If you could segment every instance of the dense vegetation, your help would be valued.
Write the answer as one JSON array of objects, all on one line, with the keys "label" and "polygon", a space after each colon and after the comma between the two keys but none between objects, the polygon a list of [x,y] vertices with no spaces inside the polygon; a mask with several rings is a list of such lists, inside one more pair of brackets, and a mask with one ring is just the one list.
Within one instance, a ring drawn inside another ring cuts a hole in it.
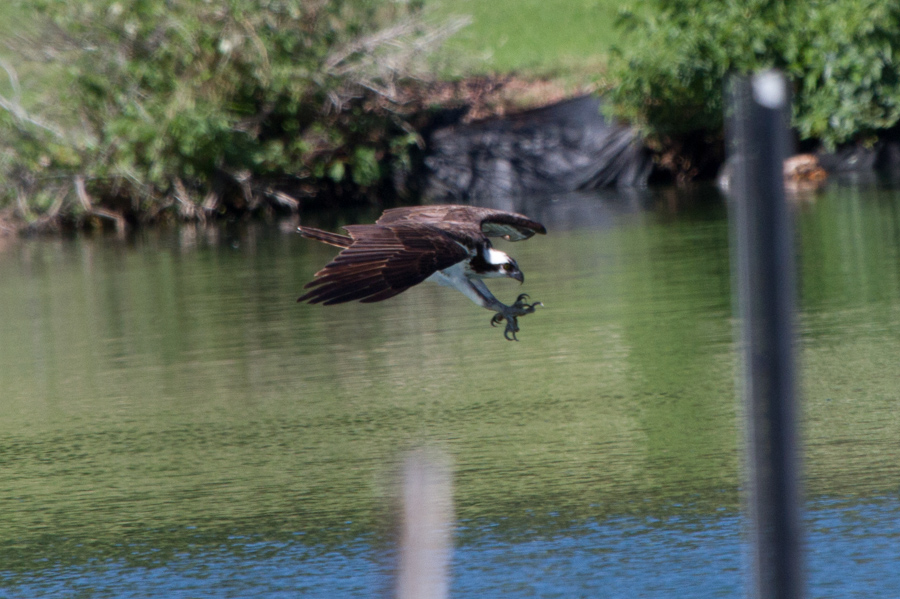
[{"label": "dense vegetation", "polygon": [[642,125],[655,136],[676,135],[695,130],[719,131],[722,125],[724,84],[727,74],[774,67],[785,71],[794,83],[794,124],[802,139],[820,139],[829,149],[846,142],[864,142],[867,135],[894,125],[900,120],[900,4],[894,0],[748,0],[744,3],[719,0],[644,0],[639,13],[625,13],[624,20],[643,42],[615,52],[610,75],[617,82],[611,92],[618,116]]},{"label": "dense vegetation", "polygon": [[64,66],[43,101],[43,110],[29,112],[20,101],[16,69],[7,61],[2,63],[9,80],[0,115],[0,206],[16,204],[21,217],[39,223],[63,213],[80,221],[86,218],[138,219],[175,211],[190,219],[233,208],[244,209],[267,202],[291,206],[300,194],[330,185],[335,192],[360,193],[383,180],[386,168],[403,163],[416,135],[397,113],[397,81],[413,72],[415,59],[443,32],[423,27],[414,4],[360,0],[230,0],[226,2],[189,2],[149,0],[29,0],[26,5],[43,19],[34,34],[11,39],[21,55],[38,54]]},{"label": "dense vegetation", "polygon": [[617,31],[610,28],[617,0],[501,2],[490,7],[466,0],[427,0],[437,17],[426,24],[421,0],[233,0],[210,2],[179,0],[14,0],[0,5],[0,228],[11,219],[39,229],[65,221],[82,225],[111,219],[119,225],[173,215],[199,220],[218,213],[278,206],[292,209],[305,194],[344,200],[378,194],[397,172],[409,168],[411,150],[419,140],[409,106],[423,107],[422,64],[458,25],[442,25],[451,14],[474,13],[475,22],[438,55],[437,71],[451,77],[513,71],[567,82],[588,80],[607,91],[612,114],[641,127],[660,151],[677,154],[691,135],[705,143],[721,135],[723,87],[729,73],[774,67],[785,70],[794,82],[794,123],[801,138],[823,142],[828,149],[846,143],[870,143],[876,134],[900,121],[900,4],[892,0],[749,0],[743,4],[720,0],[629,0]]}]

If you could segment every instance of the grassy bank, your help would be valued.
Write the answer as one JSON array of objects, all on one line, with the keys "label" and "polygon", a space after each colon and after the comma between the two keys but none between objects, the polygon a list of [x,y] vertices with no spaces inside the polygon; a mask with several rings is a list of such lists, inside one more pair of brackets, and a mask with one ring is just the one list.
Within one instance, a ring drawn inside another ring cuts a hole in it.
[{"label": "grassy bank", "polygon": [[449,74],[518,72],[531,76],[540,76],[579,83],[594,80],[603,75],[611,48],[621,42],[623,33],[615,24],[620,7],[632,4],[615,0],[528,0],[489,2],[474,0],[433,0],[429,3],[438,17],[462,14],[471,15],[472,23],[437,51],[437,57]]},{"label": "grassy bank", "polygon": [[[642,128],[651,145],[674,165],[690,139],[710,146],[721,140],[723,82],[729,73],[778,67],[794,81],[794,126],[806,146],[873,145],[881,133],[900,122],[900,9],[893,0],[799,0],[789,5],[771,0],[754,0],[745,7],[719,0],[504,0],[492,3],[469,0],[425,0],[405,3],[382,0],[231,0],[226,4],[154,0],[11,0],[0,5],[0,230],[142,224],[164,218],[205,219],[221,215],[295,209],[307,197],[339,203],[377,201],[396,192],[423,140],[417,135],[431,110],[473,101],[488,107],[475,115],[489,114],[491,101],[522,108],[590,90],[602,90],[615,117]],[[621,11],[635,11],[623,21]]]},{"label": "grassy bank", "polygon": [[[119,228],[164,218],[202,219],[223,214],[275,209],[294,210],[303,197],[324,194],[344,203],[376,194],[399,170],[408,168],[410,150],[419,142],[410,118],[417,108],[409,90],[422,80],[429,52],[458,27],[459,21],[426,22],[420,9],[399,3],[344,0],[322,3],[305,0],[233,0],[225,4],[181,2],[90,0],[74,4],[56,0],[3,6],[11,23],[16,10],[23,24],[10,27],[4,38],[6,80],[0,113],[0,220],[17,220],[36,230],[68,222],[80,226],[109,220]],[[26,92],[20,82],[35,64],[40,66]]]},{"label": "grassy bank", "polygon": [[[418,142],[415,123],[428,108],[470,99],[526,107],[601,87],[611,46],[620,40],[613,26],[618,4],[608,0],[485,3],[466,0],[431,1],[422,8],[395,3],[342,0],[320,6],[307,0],[287,0],[264,7],[254,0],[236,0],[223,8],[178,3],[90,0],[70,6],[60,0],[42,0],[36,3],[10,2],[0,5],[0,76],[0,131],[0,224],[37,230],[69,225],[123,227],[164,218],[204,219],[218,214],[265,210],[293,210],[304,197],[315,195],[345,202],[383,195],[383,185],[409,167],[410,151]],[[448,96],[444,82],[467,81],[472,77],[487,77],[488,84],[459,84]]]}]

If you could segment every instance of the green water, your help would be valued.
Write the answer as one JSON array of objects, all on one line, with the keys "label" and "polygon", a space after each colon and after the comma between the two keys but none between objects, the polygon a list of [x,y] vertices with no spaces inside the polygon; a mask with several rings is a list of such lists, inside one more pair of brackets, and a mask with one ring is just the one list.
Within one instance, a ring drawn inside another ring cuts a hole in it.
[{"label": "green water", "polygon": [[[318,555],[360,542],[390,548],[390,505],[397,462],[407,450],[423,445],[442,448],[453,462],[460,551],[489,538],[511,543],[625,518],[702,518],[736,514],[740,505],[740,412],[736,397],[726,208],[703,189],[680,211],[672,212],[665,192],[650,194],[648,211],[611,211],[601,227],[580,226],[587,220],[553,217],[559,207],[547,203],[536,216],[560,223],[548,236],[498,247],[514,255],[527,276],[523,288],[511,280],[490,283],[497,296],[509,302],[523,289],[546,307],[521,319],[520,343],[508,343],[489,323],[491,315],[448,288],[423,285],[384,303],[330,307],[299,305],[294,301],[311,275],[334,255],[333,248],[299,238],[288,226],[254,224],[147,231],[125,241],[107,238],[5,240],[0,248],[0,559],[9,590],[59,568],[79,567],[88,578],[115,563],[127,568],[168,567],[215,550],[239,556],[254,542],[299,544]],[[806,486],[811,501],[865,502],[899,495],[900,467],[900,193],[835,187],[797,210],[800,327]],[[304,215],[304,223],[329,226],[377,215]]]}]

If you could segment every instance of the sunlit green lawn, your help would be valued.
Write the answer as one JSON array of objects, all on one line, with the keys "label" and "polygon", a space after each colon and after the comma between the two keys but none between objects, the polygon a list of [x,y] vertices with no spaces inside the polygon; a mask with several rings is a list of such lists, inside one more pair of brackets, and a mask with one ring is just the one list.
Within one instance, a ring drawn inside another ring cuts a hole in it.
[{"label": "sunlit green lawn", "polygon": [[[581,76],[595,74],[602,70],[611,47],[623,39],[615,24],[620,7],[633,6],[634,0],[428,0],[426,5],[439,16],[470,15],[473,22],[448,42],[440,54],[452,74],[496,72],[514,72],[536,75],[563,76]],[[454,68],[463,71],[454,73]]]},{"label": "sunlit green lawn", "polygon": [[[33,114],[37,113],[52,121],[59,122],[78,117],[66,110],[71,107],[59,103],[59,89],[64,89],[71,83],[64,64],[48,59],[54,54],[43,47],[46,40],[34,18],[25,11],[8,1],[0,1],[0,96],[13,107],[20,107]],[[20,48],[25,48],[26,52],[21,52]]]},{"label": "sunlit green lawn", "polygon": [[[470,16],[473,22],[451,38],[437,53],[442,75],[456,77],[474,74],[514,72],[526,76],[546,76],[583,82],[602,75],[610,47],[622,41],[622,34],[615,26],[616,16],[621,7],[633,5],[635,0],[500,0],[495,2],[483,0],[426,0],[426,6],[436,22],[455,16]],[[5,42],[23,31],[30,30],[27,16],[21,10],[7,2],[0,2],[0,59],[13,66],[20,78],[28,78],[32,65],[22,64],[22,57],[12,53]],[[6,72],[0,72],[0,92],[8,98],[11,90]]]}]

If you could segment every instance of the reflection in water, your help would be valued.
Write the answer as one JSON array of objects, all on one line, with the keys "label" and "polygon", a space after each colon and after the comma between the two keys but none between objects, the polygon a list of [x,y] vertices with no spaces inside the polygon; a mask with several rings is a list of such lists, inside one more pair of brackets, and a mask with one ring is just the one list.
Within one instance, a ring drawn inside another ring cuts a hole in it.
[{"label": "reflection in water", "polygon": [[[519,344],[505,342],[487,325],[490,313],[437,286],[419,286],[383,305],[298,306],[294,301],[315,270],[335,252],[284,231],[260,226],[147,231],[128,243],[89,239],[24,241],[0,253],[0,457],[5,483],[0,489],[0,595],[18,597],[80,592],[92,596],[370,596],[372,588],[388,590],[393,563],[388,507],[398,455],[421,443],[439,447],[454,459],[457,530],[451,596],[740,596],[741,555],[738,514],[739,461],[725,209],[697,194],[690,210],[672,213],[665,192],[599,198],[572,195],[513,206],[546,222],[551,234],[507,249],[529,274],[525,290],[547,307],[523,320]],[[900,388],[900,222],[896,192],[834,189],[799,210],[801,336],[812,596],[895,596],[900,423],[895,415]],[[378,215],[343,214],[307,224],[331,229]],[[523,289],[509,281],[491,284],[500,300],[511,300]]]}]

